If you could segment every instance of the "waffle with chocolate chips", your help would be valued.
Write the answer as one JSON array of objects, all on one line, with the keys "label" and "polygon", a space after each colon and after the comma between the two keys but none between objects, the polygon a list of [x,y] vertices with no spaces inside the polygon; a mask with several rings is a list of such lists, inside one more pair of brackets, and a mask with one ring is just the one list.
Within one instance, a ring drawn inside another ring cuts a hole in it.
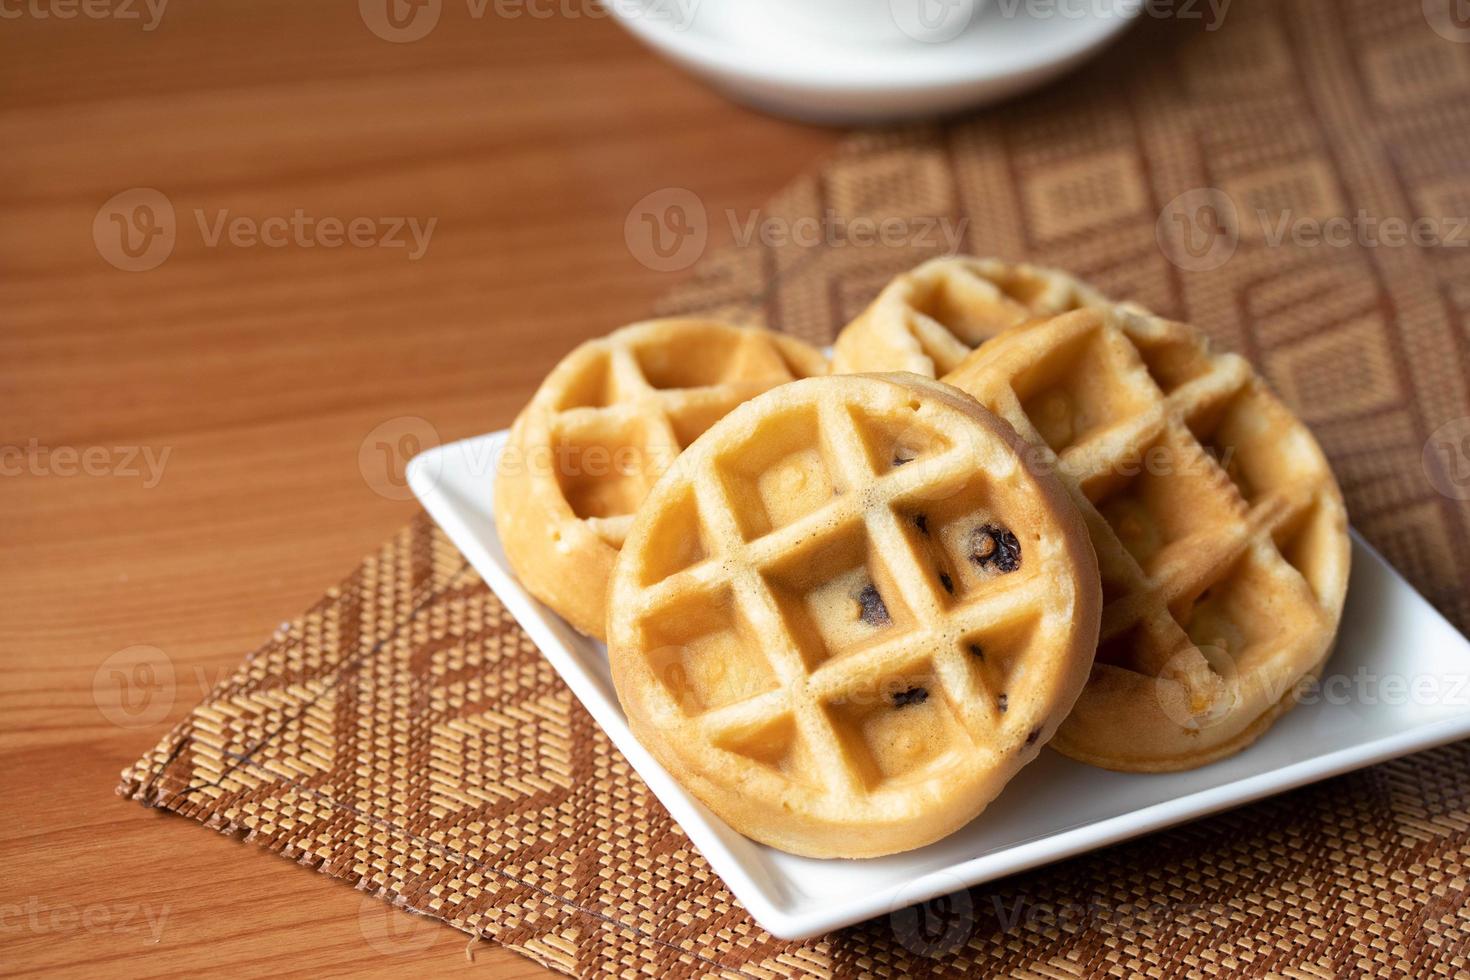
[{"label": "waffle with chocolate chips", "polygon": [[704,433],[650,491],[624,541],[610,588],[608,644],[616,690],[635,735],[676,779],[740,833],[785,851],[817,857],[865,857],[911,849],[944,837],[973,819],[1050,738],[1083,686],[1095,646],[1101,595],[1086,528],[1059,481],[1027,463],[1024,444],[1012,429],[953,388],[911,374],[834,376],[788,384],[746,402]]}]

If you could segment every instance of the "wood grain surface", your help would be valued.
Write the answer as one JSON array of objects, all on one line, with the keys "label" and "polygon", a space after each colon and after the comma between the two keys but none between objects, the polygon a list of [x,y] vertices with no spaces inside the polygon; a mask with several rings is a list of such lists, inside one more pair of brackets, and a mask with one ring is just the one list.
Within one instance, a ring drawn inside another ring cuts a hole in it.
[{"label": "wood grain surface", "polygon": [[[624,237],[634,202],[665,187],[688,187],[712,211],[752,208],[830,148],[838,134],[775,121],[733,106],[644,51],[589,3],[443,5],[439,24],[421,40],[391,44],[368,29],[357,5],[258,0],[148,8],[141,0],[30,0],[5,6],[0,24],[0,601],[0,861],[0,974],[144,975],[459,972],[526,977],[543,971],[506,950],[482,945],[469,963],[462,933],[397,911],[270,854],[114,798],[117,775],[279,623],[302,610],[411,515],[395,451],[423,432],[444,442],[506,425],[545,371],[577,341],[639,317],[681,274],[646,267]],[[174,211],[172,252],[152,270],[121,249],[121,231],[152,240],[125,191],[154,188]],[[388,236],[393,219],[435,220],[426,251],[381,244],[336,245],[328,217]],[[143,646],[154,675],[129,669]],[[297,212],[313,232],[288,230]],[[729,233],[712,222],[711,248]]]}]

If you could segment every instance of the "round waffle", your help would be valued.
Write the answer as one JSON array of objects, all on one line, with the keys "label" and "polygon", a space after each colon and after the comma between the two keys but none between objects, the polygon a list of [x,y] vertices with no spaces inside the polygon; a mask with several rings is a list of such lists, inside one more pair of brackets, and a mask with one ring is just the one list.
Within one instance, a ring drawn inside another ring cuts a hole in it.
[{"label": "round waffle", "polygon": [[632,517],[649,488],[683,448],[736,405],[761,392],[794,379],[827,373],[822,353],[796,339],[757,328],[744,328],[702,319],[664,319],[635,324],[578,346],[553,369],[515,422],[497,467],[494,510],[498,534],[511,566],[526,589],[586,635],[602,638],[605,630],[607,582]]},{"label": "round waffle", "polygon": [[917,847],[947,835],[973,819],[1052,735],[1086,679],[1096,636],[1101,595],[1086,530],[1057,480],[1027,467],[1018,435],[964,394],[931,380],[898,374],[832,377],[798,382],[756,397],[707,431],[651,491],[627,538],[610,586],[609,653],[616,688],[633,732],[674,777],[737,831],[787,852],[820,857],[874,856]]},{"label": "round waffle", "polygon": [[871,371],[905,371],[937,378],[954,369],[978,344],[1015,325],[1080,308],[1106,306],[1106,300],[1089,285],[1063,272],[1021,264],[962,256],[933,259],[892,280],[865,311],[839,334],[834,346],[833,371],[838,374]]},{"label": "round waffle", "polygon": [[1325,457],[1306,427],[1271,394],[1244,359],[1214,352],[1198,332],[1129,305],[1106,312],[1085,310],[1017,328],[989,342],[944,379],[972,394],[1031,441],[1066,483],[1087,522],[1099,561],[1105,600],[1099,649],[1089,684],[1052,744],[1073,759],[1125,771],[1167,771],[1196,767],[1238,751],[1253,742],[1296,700],[1297,685],[1320,672],[1340,620],[1351,556],[1343,499]]}]

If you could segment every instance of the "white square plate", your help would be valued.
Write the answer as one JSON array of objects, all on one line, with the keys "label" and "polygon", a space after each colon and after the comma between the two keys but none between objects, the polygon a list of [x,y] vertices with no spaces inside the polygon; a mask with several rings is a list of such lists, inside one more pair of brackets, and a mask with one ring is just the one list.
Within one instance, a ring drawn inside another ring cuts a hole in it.
[{"label": "white square plate", "polygon": [[1244,753],[1194,771],[1159,775],[1122,774],[1084,766],[1049,750],[1021,772],[979,818],[952,836],[916,851],[867,860],[819,860],[790,856],[738,835],[680,787],[631,735],[612,684],[603,645],[582,636],[524,592],[508,567],[493,524],[493,471],[506,435],[503,431],[436,448],[415,457],[408,470],[409,484],[424,506],[492,588],[745,907],[764,928],[783,939],[805,938],[960,889],[1216,812],[1344,772],[1470,736],[1470,644],[1373,550],[1355,536],[1352,578],[1339,640],[1322,686]]}]

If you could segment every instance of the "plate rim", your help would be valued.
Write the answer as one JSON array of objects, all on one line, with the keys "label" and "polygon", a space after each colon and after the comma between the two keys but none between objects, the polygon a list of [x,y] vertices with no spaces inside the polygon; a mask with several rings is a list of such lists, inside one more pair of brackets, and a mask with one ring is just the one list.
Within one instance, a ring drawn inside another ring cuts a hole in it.
[{"label": "plate rim", "polygon": [[[781,940],[801,940],[943,895],[1205,817],[1345,773],[1470,737],[1470,711],[1248,776],[924,872],[899,887],[878,888],[847,903],[828,902],[808,911],[784,909],[721,839],[709,821],[718,819],[677,783],[632,734],[615,699],[609,703],[556,632],[573,629],[529,595],[467,525],[439,484],[445,459],[456,451],[461,458],[487,461],[492,468],[509,431],[502,429],[429,448],[410,460],[405,475],[415,497],[475,569],[599,725],[758,924]],[[1414,597],[1419,607],[1470,646],[1470,641],[1412,586],[1373,546],[1350,528],[1351,541]]]}]

